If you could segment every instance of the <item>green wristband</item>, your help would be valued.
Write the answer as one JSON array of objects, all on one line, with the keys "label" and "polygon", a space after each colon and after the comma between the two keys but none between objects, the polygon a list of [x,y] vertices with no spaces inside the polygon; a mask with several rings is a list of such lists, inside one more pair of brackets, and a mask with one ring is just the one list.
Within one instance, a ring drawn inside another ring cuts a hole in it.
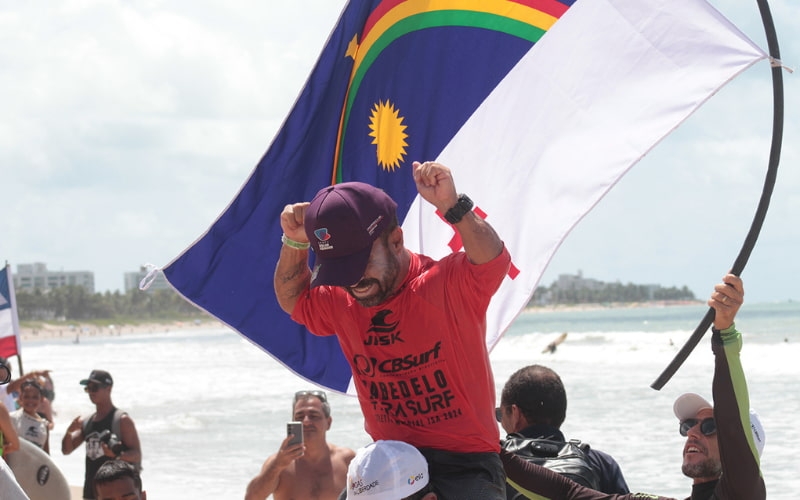
[{"label": "green wristband", "polygon": [[283,234],[281,238],[282,243],[287,246],[294,249],[299,250],[308,250],[310,246],[310,243],[306,242],[305,243],[301,242],[295,241],[289,238],[284,234]]}]

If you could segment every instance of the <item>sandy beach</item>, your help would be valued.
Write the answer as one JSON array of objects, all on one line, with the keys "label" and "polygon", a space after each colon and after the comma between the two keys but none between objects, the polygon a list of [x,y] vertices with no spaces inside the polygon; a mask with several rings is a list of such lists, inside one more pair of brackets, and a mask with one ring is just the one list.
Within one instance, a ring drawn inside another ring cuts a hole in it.
[{"label": "sandy beach", "polygon": [[21,342],[56,339],[71,339],[79,342],[81,338],[105,337],[127,335],[141,335],[151,333],[193,329],[223,328],[224,324],[216,320],[207,318],[202,320],[186,321],[174,321],[152,322],[136,324],[112,324],[104,325],[74,323],[70,324],[38,323],[34,326],[21,324],[20,331]]}]

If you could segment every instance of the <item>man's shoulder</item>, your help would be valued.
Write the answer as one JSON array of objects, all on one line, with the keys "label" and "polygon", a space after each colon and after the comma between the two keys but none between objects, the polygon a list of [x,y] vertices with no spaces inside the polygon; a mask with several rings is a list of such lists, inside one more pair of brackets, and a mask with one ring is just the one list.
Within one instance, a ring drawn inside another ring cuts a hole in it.
[{"label": "man's shoulder", "polygon": [[617,461],[611,455],[606,452],[590,447],[587,454],[589,459],[594,463],[616,471],[622,470],[621,469]]},{"label": "man's shoulder", "polygon": [[330,456],[334,459],[341,459],[343,458],[349,462],[355,455],[355,451],[347,447],[334,444],[330,443],[326,443],[329,451]]},{"label": "man's shoulder", "polygon": [[348,463],[355,457],[355,451],[349,448],[328,443],[331,456],[337,459],[341,459]]},{"label": "man's shoulder", "polygon": [[116,409],[117,414],[116,412],[115,418],[119,418],[121,420],[127,420],[133,423],[133,419],[127,411],[120,409]]},{"label": "man's shoulder", "polygon": [[[116,411],[112,424],[113,427],[119,427],[121,431],[123,425],[127,428],[135,430],[136,428],[135,422],[128,412],[118,408],[114,411]],[[117,421],[118,422],[117,426],[113,426],[113,421]]]},{"label": "man's shoulder", "polygon": [[616,463],[616,460],[608,453],[598,449],[591,447],[589,449],[589,453],[590,455],[594,455],[603,459],[607,461]]},{"label": "man's shoulder", "polygon": [[579,441],[575,440],[565,441],[561,432],[556,430],[553,434],[544,434],[548,437],[530,437],[532,429],[526,429],[529,435],[515,434],[509,435],[503,443],[503,449],[514,454],[527,461],[539,465],[592,489],[599,489],[601,485],[601,477],[589,454],[589,448]]}]

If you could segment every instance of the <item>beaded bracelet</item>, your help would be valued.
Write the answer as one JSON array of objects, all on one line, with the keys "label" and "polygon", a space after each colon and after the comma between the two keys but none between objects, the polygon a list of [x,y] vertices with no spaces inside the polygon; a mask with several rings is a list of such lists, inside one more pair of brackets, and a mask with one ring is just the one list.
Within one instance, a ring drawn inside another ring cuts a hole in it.
[{"label": "beaded bracelet", "polygon": [[308,250],[310,246],[310,243],[306,242],[305,243],[301,242],[295,241],[289,238],[284,234],[283,234],[281,238],[282,243],[287,246],[294,249],[299,250]]}]

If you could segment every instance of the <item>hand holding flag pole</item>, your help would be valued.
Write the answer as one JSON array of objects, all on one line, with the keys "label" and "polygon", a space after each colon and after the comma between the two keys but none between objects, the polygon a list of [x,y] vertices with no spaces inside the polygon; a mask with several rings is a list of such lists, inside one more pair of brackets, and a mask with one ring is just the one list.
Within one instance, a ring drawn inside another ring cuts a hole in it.
[{"label": "hand holding flag pole", "polygon": [[[768,44],[769,53],[772,60],[773,102],[773,132],[769,162],[764,185],[758,207],[749,231],[738,256],[731,270],[732,275],[740,276],[747,262],[758,237],[766,215],[776,178],[782,144],[783,128],[784,100],[783,94],[782,65],[774,63],[780,61],[780,53],[774,24],[767,0],[757,0],[763,23]],[[693,333],[671,362],[651,385],[653,389],[660,390],[673,376],[695,348],[714,320],[715,312],[713,308],[709,309]]]}]

